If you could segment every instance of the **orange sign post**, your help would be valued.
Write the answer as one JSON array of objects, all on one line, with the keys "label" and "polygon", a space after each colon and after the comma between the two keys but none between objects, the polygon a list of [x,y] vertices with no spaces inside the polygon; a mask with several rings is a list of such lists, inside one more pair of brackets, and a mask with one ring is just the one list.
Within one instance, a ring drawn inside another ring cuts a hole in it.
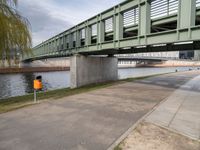
[{"label": "orange sign post", "polygon": [[42,77],[41,76],[37,76],[33,83],[34,93],[34,101],[36,104],[37,100],[37,91],[42,90],[42,86],[43,88],[42,83]]}]

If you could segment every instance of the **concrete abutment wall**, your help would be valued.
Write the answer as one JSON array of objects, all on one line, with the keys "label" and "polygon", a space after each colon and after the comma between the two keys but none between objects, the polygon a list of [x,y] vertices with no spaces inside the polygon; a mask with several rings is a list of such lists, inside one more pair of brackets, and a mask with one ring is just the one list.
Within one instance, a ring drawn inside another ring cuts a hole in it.
[{"label": "concrete abutment wall", "polygon": [[118,79],[118,59],[115,57],[96,57],[88,56],[88,57],[81,55],[74,55],[76,56],[72,56],[70,60],[71,68],[70,72],[71,82],[71,88],[75,88],[90,84],[97,83],[99,83],[109,81],[114,81]]}]

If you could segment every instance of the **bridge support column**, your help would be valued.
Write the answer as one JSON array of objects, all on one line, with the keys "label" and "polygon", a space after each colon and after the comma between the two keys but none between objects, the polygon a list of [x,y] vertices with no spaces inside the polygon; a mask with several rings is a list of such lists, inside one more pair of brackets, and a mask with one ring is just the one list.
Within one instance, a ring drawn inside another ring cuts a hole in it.
[{"label": "bridge support column", "polygon": [[70,66],[71,88],[75,88],[90,84],[103,82],[110,81],[114,81],[118,79],[118,59],[115,57],[92,57],[88,56],[88,57],[81,55],[74,55],[76,56],[72,56],[70,60]]}]

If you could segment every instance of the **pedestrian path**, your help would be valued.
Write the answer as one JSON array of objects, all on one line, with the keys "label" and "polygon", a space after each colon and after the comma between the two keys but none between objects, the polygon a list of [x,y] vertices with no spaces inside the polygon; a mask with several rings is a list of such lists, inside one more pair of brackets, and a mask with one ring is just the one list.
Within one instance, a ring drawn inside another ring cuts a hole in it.
[{"label": "pedestrian path", "polygon": [[164,102],[153,111],[146,119],[147,122],[150,122],[160,126],[165,127],[182,134],[190,137],[191,138],[199,140],[200,138],[200,76],[198,76],[188,82],[184,85],[183,85],[167,98],[165,102]]},{"label": "pedestrian path", "polygon": [[[63,149],[72,150],[106,150],[128,130],[150,111],[159,103],[168,97],[181,86],[200,74],[199,70],[198,71],[184,72],[162,75],[132,82],[127,82],[83,93],[47,101],[41,103],[2,114],[0,114],[0,150],[65,150]],[[142,82],[146,80],[150,81],[148,83]],[[196,102],[196,109],[198,109],[197,102]],[[168,85],[164,85],[163,83],[168,83]]]}]

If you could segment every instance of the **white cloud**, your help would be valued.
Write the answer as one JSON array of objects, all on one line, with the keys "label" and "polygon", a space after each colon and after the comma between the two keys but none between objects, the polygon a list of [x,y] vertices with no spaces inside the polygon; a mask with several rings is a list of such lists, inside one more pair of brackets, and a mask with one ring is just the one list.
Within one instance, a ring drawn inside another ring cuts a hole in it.
[{"label": "white cloud", "polygon": [[27,17],[30,22],[32,27],[33,43],[34,46],[51,37],[69,28],[70,27],[83,21],[115,5],[124,0],[100,0],[102,1],[96,0],[70,0],[72,1],[66,0],[19,0],[19,9],[22,15],[26,17]]}]

